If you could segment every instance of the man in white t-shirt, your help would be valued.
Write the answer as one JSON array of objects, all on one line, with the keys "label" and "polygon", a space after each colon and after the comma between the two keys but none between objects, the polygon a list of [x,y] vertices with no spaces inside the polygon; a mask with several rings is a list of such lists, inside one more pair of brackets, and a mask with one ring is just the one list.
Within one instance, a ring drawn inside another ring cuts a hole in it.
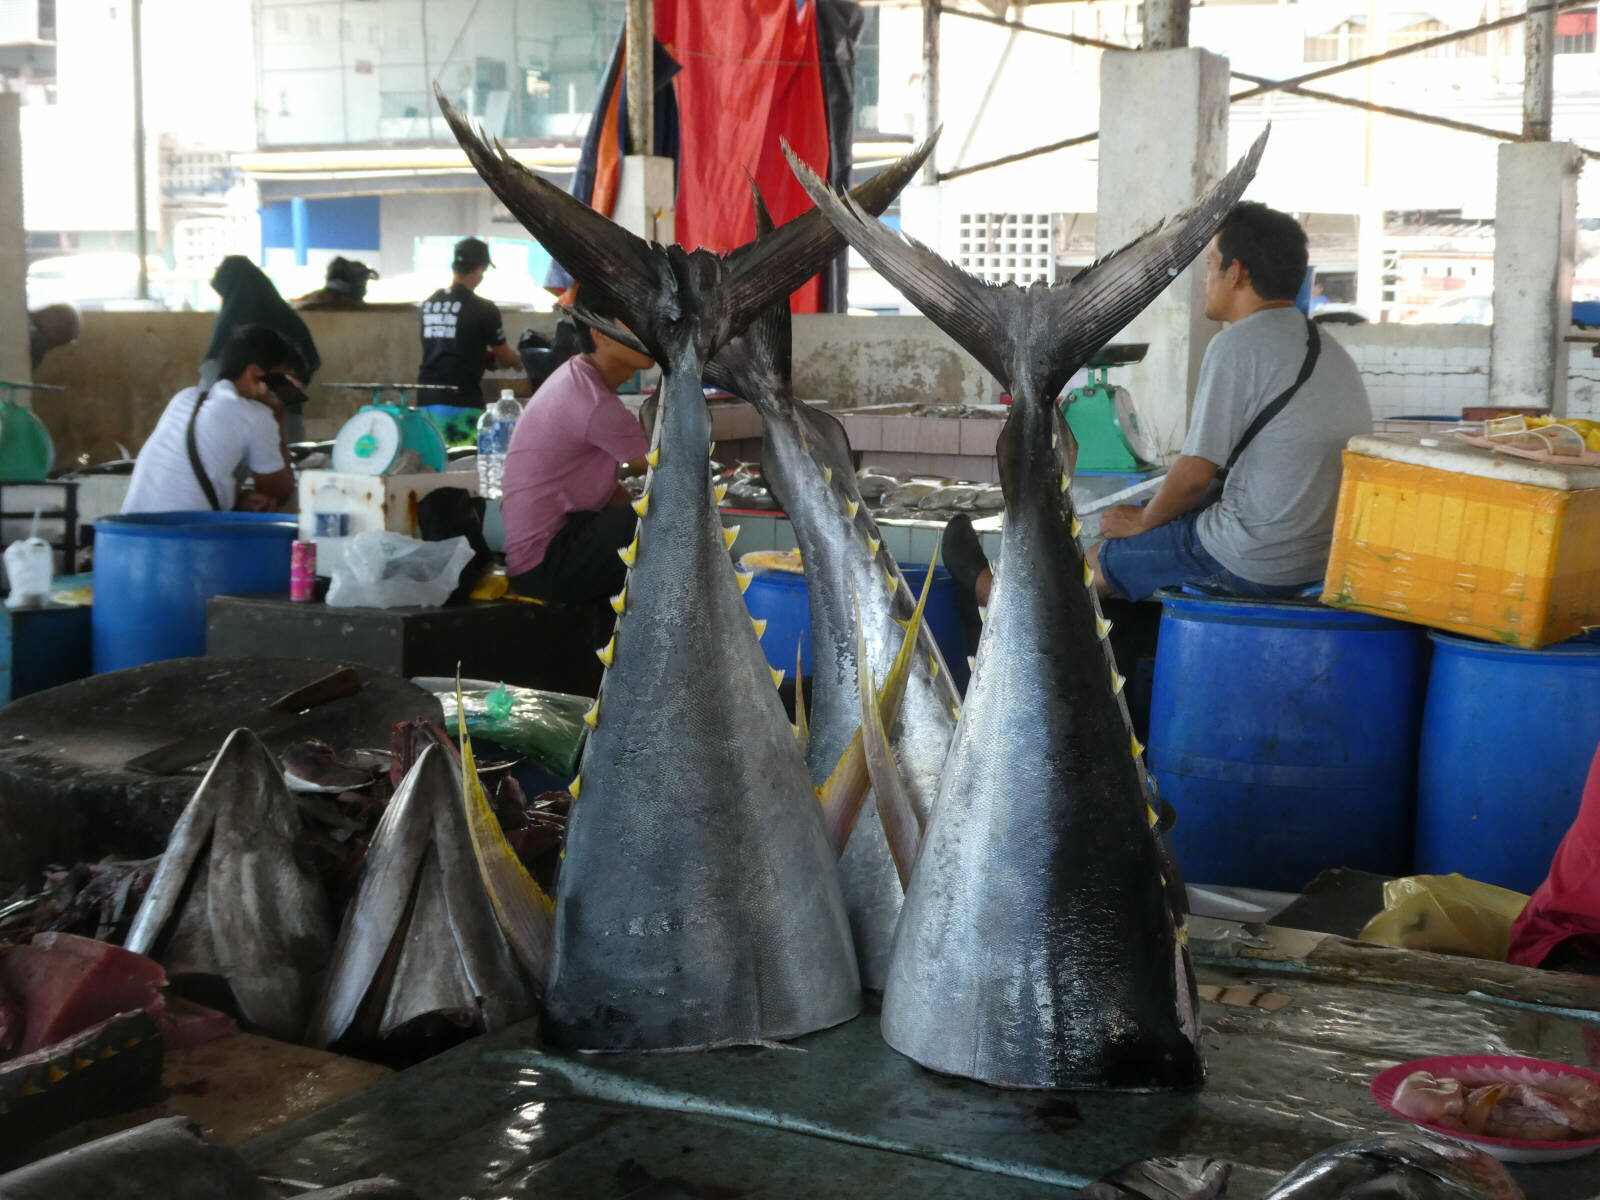
[{"label": "man in white t-shirt", "polygon": [[[122,511],[126,513],[226,510],[272,511],[282,506],[295,486],[281,426],[286,407],[276,392],[298,387],[305,368],[299,353],[283,336],[264,324],[240,328],[225,345],[219,358],[219,378],[208,390],[190,386],[174,396],[139,453]],[[239,496],[236,481],[242,468],[253,476],[253,488]]]}]

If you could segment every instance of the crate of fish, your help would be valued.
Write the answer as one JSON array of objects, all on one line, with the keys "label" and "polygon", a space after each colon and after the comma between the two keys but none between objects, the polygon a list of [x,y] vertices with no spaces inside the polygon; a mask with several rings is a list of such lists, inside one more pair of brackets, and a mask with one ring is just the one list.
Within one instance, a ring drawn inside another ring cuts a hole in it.
[{"label": "crate of fish", "polygon": [[1352,439],[1343,455],[1344,470],[1323,597],[1324,604],[1366,611],[1518,647],[1536,648],[1569,638],[1600,621],[1600,467],[1529,461],[1438,436],[1375,434]]}]

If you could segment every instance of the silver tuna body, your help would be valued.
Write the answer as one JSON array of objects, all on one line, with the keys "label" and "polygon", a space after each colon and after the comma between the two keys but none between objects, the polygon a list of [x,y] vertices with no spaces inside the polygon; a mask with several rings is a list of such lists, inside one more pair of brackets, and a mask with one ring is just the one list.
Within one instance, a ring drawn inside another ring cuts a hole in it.
[{"label": "silver tuna body", "polygon": [[557,896],[555,956],[545,1007],[556,1031],[571,1045],[610,1049],[716,1045],[792,1037],[842,1022],[860,1012],[860,985],[836,869],[810,779],[745,607],[714,501],[709,465],[710,419],[691,348],[666,380],[647,500],[599,702],[599,717],[584,752]]},{"label": "silver tuna body", "polygon": [[[859,495],[849,454],[838,452],[845,432],[831,416],[804,408],[781,392],[777,404],[763,408],[765,435],[764,471],[777,485],[799,544],[806,573],[813,645],[811,721],[807,761],[814,782],[825,780],[861,725],[853,597],[859,597],[861,626],[874,679],[883,680],[900,648],[916,601]],[[918,821],[925,826],[936,798],[961,699],[934,638],[923,623],[899,717],[889,734]],[[881,991],[887,979],[890,953],[904,894],[872,796],[868,797],[841,857],[839,868],[864,986]]]},{"label": "silver tuna body", "polygon": [[1151,1090],[1195,1087],[1203,1078],[1192,977],[1180,936],[1184,912],[1169,881],[1153,824],[1151,799],[1067,490],[1075,447],[1053,401],[1072,373],[1175,278],[1209,241],[1247,184],[1264,147],[1264,134],[1241,163],[1193,208],[1064,284],[993,287],[971,277],[918,244],[904,241],[790,157],[804,186],[855,249],[983,364],[1015,398],[997,448],[1006,513],[999,563],[977,658],[937,799],[909,883],[885,991],[881,1029],[890,1045],[930,1069],[1010,1087]]}]

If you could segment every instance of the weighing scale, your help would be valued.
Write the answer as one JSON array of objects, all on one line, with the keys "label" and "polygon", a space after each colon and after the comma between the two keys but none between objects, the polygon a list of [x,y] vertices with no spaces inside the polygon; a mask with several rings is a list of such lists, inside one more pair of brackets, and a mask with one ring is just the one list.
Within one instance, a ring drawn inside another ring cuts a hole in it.
[{"label": "weighing scale", "polygon": [[[447,448],[442,436],[429,417],[407,403],[407,393],[421,390],[451,392],[458,390],[454,385],[395,383],[323,383],[323,387],[371,392],[372,400],[345,423],[335,439],[332,454],[332,466],[335,471],[353,474],[380,475],[391,474],[404,451],[416,452],[424,470],[442,472],[447,467]],[[400,403],[383,403],[382,396],[385,391],[398,392]]]},{"label": "weighing scale", "polygon": [[1148,349],[1148,344],[1114,344],[1103,347],[1086,364],[1090,382],[1069,392],[1061,400],[1060,409],[1078,443],[1078,469],[1132,472],[1157,459],[1155,448],[1141,427],[1130,395],[1126,389],[1108,384],[1107,373],[1111,367],[1141,362]]},{"label": "weighing scale", "polygon": [[67,389],[60,386],[16,382],[0,380],[0,483],[23,482],[39,482],[45,480],[54,458],[54,446],[46,428],[33,412],[15,403],[14,394],[17,390],[61,393]]}]

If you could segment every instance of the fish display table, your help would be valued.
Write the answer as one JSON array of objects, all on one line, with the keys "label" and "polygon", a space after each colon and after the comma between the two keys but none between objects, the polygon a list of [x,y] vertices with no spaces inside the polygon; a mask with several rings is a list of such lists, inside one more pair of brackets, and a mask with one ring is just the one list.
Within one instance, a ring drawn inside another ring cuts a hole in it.
[{"label": "fish display table", "polygon": [[[1162,1154],[1202,1154],[1235,1162],[1229,1200],[1251,1200],[1296,1163],[1333,1144],[1401,1127],[1371,1101],[1367,1084],[1380,1070],[1415,1057],[1468,1052],[1522,1053],[1584,1064],[1600,1054],[1600,1022],[1550,1010],[1394,982],[1333,978],[1298,962],[1203,965],[1200,976],[1208,1081],[1196,1095],[1007,1092],[926,1072],[885,1045],[872,1014],[784,1046],[683,1054],[576,1055],[541,1049],[534,1022],[462,1046],[243,1147],[258,1172],[331,1185],[382,1169],[430,1198],[637,1195],[776,1197],[981,1196],[990,1200],[1063,1195],[1132,1160]],[[1529,1200],[1583,1200],[1594,1193],[1595,1159],[1512,1169]],[[1416,955],[1419,974],[1436,956]],[[1530,985],[1545,973],[1523,971]]]},{"label": "fish display table", "polygon": [[207,655],[275,654],[311,658],[334,657],[404,677],[465,675],[550,691],[595,696],[603,670],[594,652],[610,638],[610,608],[560,609],[513,600],[481,602],[433,608],[331,608],[321,603],[291,602],[286,594],[214,597],[207,608]]}]

